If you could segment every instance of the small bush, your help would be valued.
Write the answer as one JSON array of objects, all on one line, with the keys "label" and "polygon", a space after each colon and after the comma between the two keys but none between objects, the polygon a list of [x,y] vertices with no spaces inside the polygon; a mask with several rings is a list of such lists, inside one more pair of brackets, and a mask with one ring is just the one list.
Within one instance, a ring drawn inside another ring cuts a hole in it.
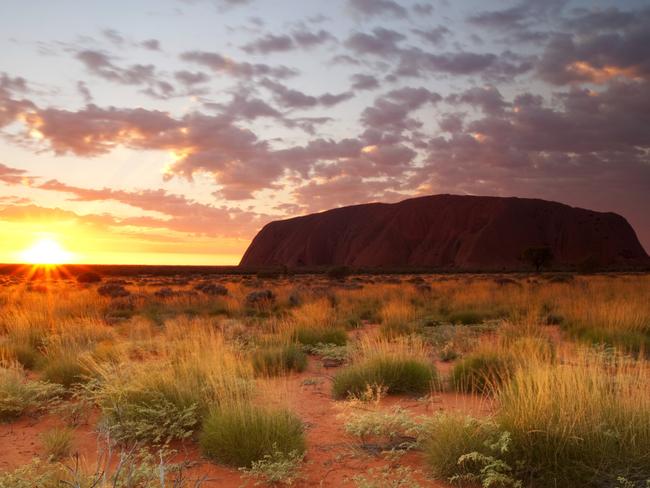
[{"label": "small bush", "polygon": [[487,393],[495,389],[507,379],[511,373],[514,366],[511,358],[492,352],[479,352],[470,355],[462,359],[455,365],[451,376],[451,380],[453,385],[457,391],[480,393]]},{"label": "small bush", "polygon": [[101,405],[103,417],[101,422],[103,429],[110,433],[111,438],[121,443],[127,443],[141,441],[154,444],[166,444],[174,440],[185,439],[191,436],[199,421],[196,404],[185,406],[174,404],[162,395],[156,392],[138,394],[135,392],[129,392],[121,400],[110,404],[106,403]]},{"label": "small bush", "polygon": [[60,460],[70,455],[72,451],[73,437],[73,431],[68,428],[56,428],[42,434],[41,438],[46,456],[50,459],[55,460]]},{"label": "small bush", "polygon": [[0,488],[58,488],[62,486],[61,480],[65,478],[66,468],[62,466],[45,462],[35,457],[31,462],[12,471],[0,471]]},{"label": "small bush", "polygon": [[310,353],[321,357],[321,359],[326,367],[333,367],[343,365],[349,358],[349,351],[348,346],[340,346],[333,344],[323,344],[319,343],[314,346],[305,346],[305,349]]},{"label": "small bush", "polygon": [[46,407],[61,397],[64,393],[62,388],[58,385],[54,385],[49,383],[36,381],[27,381],[22,373],[17,370],[0,368],[0,422],[5,421],[9,421],[19,417],[28,410],[40,410]]},{"label": "small bush", "polygon": [[419,439],[424,429],[423,424],[414,418],[406,411],[399,406],[388,412],[382,411],[354,412],[346,415],[344,427],[347,433],[359,438],[362,448],[372,451],[379,452],[399,450],[409,450],[418,446]]},{"label": "small bush", "polygon": [[316,346],[319,344],[331,344],[339,346],[344,346],[347,342],[347,334],[345,330],[340,328],[308,327],[300,327],[295,330],[295,339],[301,344],[309,346]]},{"label": "small bush", "polygon": [[102,296],[106,296],[115,299],[115,298],[126,297],[130,296],[131,294],[122,284],[116,283],[107,283],[97,288],[97,292]]},{"label": "small bush", "polygon": [[434,366],[418,359],[413,359],[378,356],[350,366],[337,373],[333,381],[333,396],[338,399],[350,396],[357,396],[366,391],[369,385],[380,385],[385,387],[388,394],[408,394],[415,395],[427,393],[437,381],[437,374]]},{"label": "small bush", "polygon": [[251,468],[239,468],[244,472],[244,476],[255,481],[254,486],[276,486],[280,484],[289,486],[301,478],[299,470],[304,457],[304,455],[294,451],[288,454],[283,453],[275,448],[273,454],[267,454],[260,460],[252,462]]},{"label": "small bush", "polygon": [[296,344],[288,344],[288,345],[278,346],[260,349],[253,353],[252,360],[254,370],[257,375],[275,376],[290,371],[303,372],[307,365],[307,356]]},{"label": "small bush", "polygon": [[229,294],[228,290],[224,285],[207,282],[203,282],[194,286],[194,289],[200,291],[205,294],[211,296],[226,296]]},{"label": "small bush", "polygon": [[205,420],[199,442],[204,455],[220,463],[240,467],[251,467],[254,462],[262,460],[268,455],[272,456],[277,453],[287,456],[304,454],[305,448],[305,440],[302,422],[293,414],[286,410],[270,410],[246,404],[234,404],[213,411]]},{"label": "small bush", "polygon": [[485,442],[483,448],[489,452],[473,451],[463,455],[459,458],[457,464],[461,466],[470,466],[470,471],[465,474],[459,474],[449,478],[450,483],[462,485],[466,483],[477,484],[484,487],[500,487],[523,488],[523,482],[517,478],[512,467],[505,458],[510,453],[511,437],[509,432],[501,432],[498,437]]}]

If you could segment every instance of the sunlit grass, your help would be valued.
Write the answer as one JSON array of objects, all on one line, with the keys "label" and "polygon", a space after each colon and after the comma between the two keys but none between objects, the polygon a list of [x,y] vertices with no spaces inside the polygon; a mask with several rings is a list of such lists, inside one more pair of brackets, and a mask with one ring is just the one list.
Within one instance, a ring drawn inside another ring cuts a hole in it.
[{"label": "sunlit grass", "polygon": [[[246,296],[261,284],[248,280],[226,283],[228,296],[193,293],[193,283],[169,284],[175,293],[164,299],[154,294],[164,284],[148,285],[153,279],[138,278],[125,285],[132,295],[122,300],[98,295],[95,285],[51,280],[43,283],[13,283],[0,288],[0,416],[5,422],[44,412],[54,398],[68,405],[78,400],[76,383],[83,383],[83,401],[91,401],[102,417],[96,427],[124,445],[131,442],[160,445],[170,442],[196,443],[209,429],[215,436],[203,441],[205,453],[218,462],[246,466],[271,450],[275,440],[302,454],[305,446],[301,420],[288,408],[299,403],[300,397],[287,401],[289,387],[272,397],[277,385],[305,379],[287,373],[304,371],[307,352],[316,354],[308,369],[323,378],[333,377],[332,397],[342,400],[372,391],[428,397],[437,411],[446,403],[434,403],[437,396],[477,400],[484,395],[491,408],[472,421],[465,413],[436,415],[428,411],[434,430],[423,449],[434,474],[444,478],[472,470],[470,465],[459,466],[458,457],[473,451],[502,458],[527,487],[616,486],[616,475],[640,483],[650,464],[647,343],[650,324],[650,277],[643,275],[594,276],[556,279],[522,276],[496,281],[492,275],[428,276],[432,291],[422,293],[405,278],[401,284],[365,282],[362,289],[337,288],[317,277],[266,280],[262,287],[272,289],[277,298],[272,310],[254,314],[245,304]],[[347,363],[338,369],[321,370],[321,352],[338,348],[321,344],[346,344],[337,351]],[[507,455],[485,450],[486,442],[494,444],[505,431],[511,436]],[[433,365],[440,357],[449,362],[437,369]],[[330,390],[324,379],[323,402]],[[299,300],[289,298],[298,289]]]}]

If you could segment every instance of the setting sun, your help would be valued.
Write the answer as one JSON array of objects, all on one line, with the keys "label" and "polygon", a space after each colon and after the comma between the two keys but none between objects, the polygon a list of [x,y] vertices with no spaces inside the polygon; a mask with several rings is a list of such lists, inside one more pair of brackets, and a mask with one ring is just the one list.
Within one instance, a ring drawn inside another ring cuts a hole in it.
[{"label": "setting sun", "polygon": [[70,261],[72,257],[72,254],[64,249],[57,241],[51,238],[41,238],[30,247],[21,253],[21,257],[24,262],[32,264],[62,264]]}]

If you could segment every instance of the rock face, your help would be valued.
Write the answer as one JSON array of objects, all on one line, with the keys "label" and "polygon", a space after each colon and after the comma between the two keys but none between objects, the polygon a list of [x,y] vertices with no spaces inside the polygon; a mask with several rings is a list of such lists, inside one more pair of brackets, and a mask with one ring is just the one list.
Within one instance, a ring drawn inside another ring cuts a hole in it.
[{"label": "rock face", "polygon": [[487,270],[522,268],[521,254],[525,248],[547,246],[552,249],[555,265],[575,265],[589,259],[603,266],[630,265],[645,262],[648,258],[633,229],[625,219],[618,214],[597,212],[537,199],[441,195],[409,199],[395,204],[373,203],[344,207],[305,216],[269,223],[257,234],[241,260],[240,266],[328,266],[332,265],[402,267],[411,266]]}]

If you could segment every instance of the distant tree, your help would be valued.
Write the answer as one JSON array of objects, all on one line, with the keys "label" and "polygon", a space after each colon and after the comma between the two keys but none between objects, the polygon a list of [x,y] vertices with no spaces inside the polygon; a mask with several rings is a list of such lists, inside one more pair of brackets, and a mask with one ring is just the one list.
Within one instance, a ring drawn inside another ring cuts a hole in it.
[{"label": "distant tree", "polygon": [[547,246],[543,246],[541,247],[530,247],[525,249],[522,254],[522,259],[533,266],[537,272],[550,265],[554,258],[551,248]]}]

